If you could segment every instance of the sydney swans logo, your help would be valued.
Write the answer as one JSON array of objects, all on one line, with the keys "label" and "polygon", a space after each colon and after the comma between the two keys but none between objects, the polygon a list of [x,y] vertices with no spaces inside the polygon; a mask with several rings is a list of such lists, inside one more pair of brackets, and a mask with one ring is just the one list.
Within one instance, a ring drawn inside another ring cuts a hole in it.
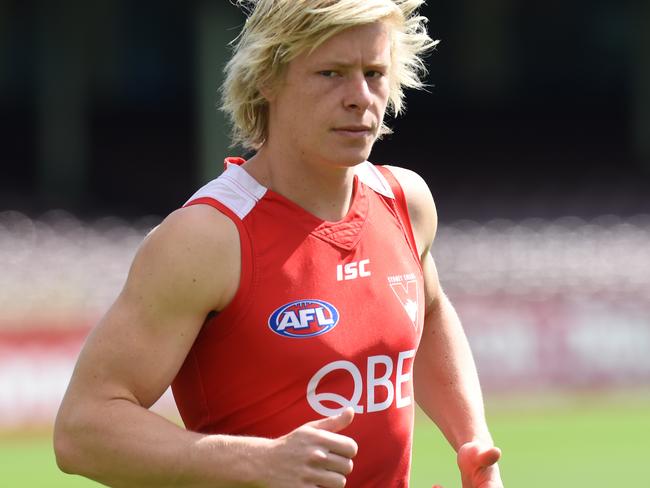
[{"label": "sydney swans logo", "polygon": [[418,315],[418,285],[416,277],[414,273],[400,275],[388,276],[388,280],[392,290],[402,305],[405,311],[412,322],[414,327],[417,327]]}]

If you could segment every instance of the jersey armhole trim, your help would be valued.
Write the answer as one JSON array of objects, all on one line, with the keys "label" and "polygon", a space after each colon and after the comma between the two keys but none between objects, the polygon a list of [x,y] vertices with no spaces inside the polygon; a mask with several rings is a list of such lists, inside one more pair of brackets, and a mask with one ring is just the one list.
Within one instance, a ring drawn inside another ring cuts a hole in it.
[{"label": "jersey armhole trim", "polygon": [[407,201],[403,189],[401,185],[390,169],[384,166],[375,166],[387,181],[394,195],[393,201],[397,216],[403,229],[412,252],[421,269],[421,263],[413,231],[412,224],[409,214]]},{"label": "jersey armhole trim", "polygon": [[[202,204],[210,206],[223,214],[231,220],[236,226],[239,235],[241,259],[240,260],[240,277],[237,289],[231,301],[220,311],[215,310],[216,314],[213,320],[219,317],[220,326],[227,324],[226,330],[219,331],[219,335],[226,335],[234,326],[236,316],[234,310],[247,310],[247,303],[250,298],[254,272],[253,265],[253,252],[252,241],[246,228],[242,221],[231,209],[214,198],[208,197],[202,197],[190,201],[183,206],[183,208],[194,205]],[[204,324],[209,326],[209,320]]]}]

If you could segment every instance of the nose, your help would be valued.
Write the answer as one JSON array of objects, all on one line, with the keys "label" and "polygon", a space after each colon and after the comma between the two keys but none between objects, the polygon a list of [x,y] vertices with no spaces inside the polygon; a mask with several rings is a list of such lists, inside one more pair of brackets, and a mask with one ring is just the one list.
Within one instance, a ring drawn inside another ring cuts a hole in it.
[{"label": "nose", "polygon": [[344,99],[344,104],[345,108],[362,112],[368,108],[372,102],[372,94],[364,73],[356,73],[349,77],[346,83]]}]

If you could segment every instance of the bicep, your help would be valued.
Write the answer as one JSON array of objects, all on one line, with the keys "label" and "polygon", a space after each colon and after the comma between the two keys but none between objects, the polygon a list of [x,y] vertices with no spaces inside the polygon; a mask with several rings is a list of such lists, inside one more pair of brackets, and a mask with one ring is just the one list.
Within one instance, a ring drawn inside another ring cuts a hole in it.
[{"label": "bicep", "polygon": [[97,400],[107,400],[123,398],[148,408],[159,398],[173,379],[185,358],[202,323],[202,317],[197,314],[170,314],[166,317],[145,308],[138,298],[125,290],[116,301],[90,335],[80,355],[71,386],[83,391],[87,395],[95,396]]},{"label": "bicep", "polygon": [[[223,224],[225,232],[216,240],[208,236],[195,236],[181,225],[173,224],[155,231],[156,235],[148,237],[137,254],[122,292],[90,335],[80,355],[67,396],[103,401],[126,399],[147,408],[159,398],[172,381],[186,357],[209,311],[220,308],[220,302],[230,296],[237,269],[232,263],[238,262],[236,240],[228,223]],[[217,254],[223,256],[221,266],[213,259]]]}]

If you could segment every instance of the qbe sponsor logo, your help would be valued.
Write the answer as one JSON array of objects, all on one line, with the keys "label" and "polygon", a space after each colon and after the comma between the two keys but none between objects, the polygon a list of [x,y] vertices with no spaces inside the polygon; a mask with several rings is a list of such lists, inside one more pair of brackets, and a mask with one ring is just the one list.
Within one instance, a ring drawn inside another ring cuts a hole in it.
[{"label": "qbe sponsor logo", "polygon": [[305,299],[291,302],[280,307],[273,312],[269,318],[268,323],[271,330],[277,334],[285,337],[296,338],[306,338],[321,335],[331,330],[338,324],[339,318],[339,312],[333,305],[325,301],[316,299]]},{"label": "qbe sponsor logo", "polygon": [[[416,355],[414,350],[399,352],[395,362],[390,356],[384,355],[368,356],[365,379],[357,365],[350,361],[344,360],[338,360],[327,364],[317,371],[310,380],[307,387],[307,400],[312,409],[321,415],[326,416],[339,415],[345,408],[352,407],[358,414],[376,412],[388,409],[394,403],[397,408],[402,408],[412,404],[412,399],[410,395],[412,382],[412,359]],[[329,375],[346,375],[353,381],[353,391],[348,397],[334,392],[327,392],[319,391],[319,386]],[[366,394],[365,404],[361,403],[364,390]],[[395,370],[394,383],[392,378]]]}]

